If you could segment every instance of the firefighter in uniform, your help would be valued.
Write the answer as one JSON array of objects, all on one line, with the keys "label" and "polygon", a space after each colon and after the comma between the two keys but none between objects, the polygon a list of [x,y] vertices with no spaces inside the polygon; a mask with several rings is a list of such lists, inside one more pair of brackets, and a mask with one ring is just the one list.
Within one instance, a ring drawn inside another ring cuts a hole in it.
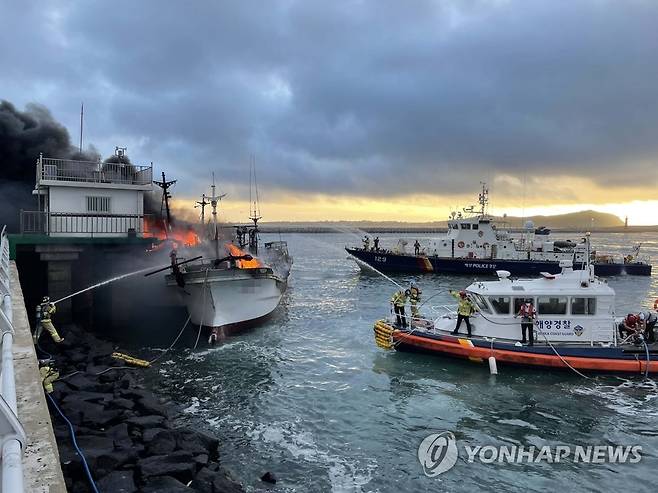
[{"label": "firefighter in uniform", "polygon": [[37,317],[39,318],[34,336],[33,335],[34,344],[37,344],[40,337],[44,329],[49,333],[55,343],[61,343],[65,338],[60,337],[51,320],[52,316],[56,311],[56,308],[54,304],[50,302],[50,298],[46,296],[42,299],[42,303],[38,306]]},{"label": "firefighter in uniform", "polygon": [[410,290],[405,291],[401,290],[392,295],[391,301],[396,317],[397,325],[403,327],[407,327],[407,324],[405,312],[405,306],[407,299],[410,295]]},{"label": "firefighter in uniform", "polygon": [[477,311],[476,306],[468,299],[466,291],[463,290],[458,292],[454,291],[450,291],[450,294],[458,300],[458,309],[457,311],[458,315],[455,328],[452,332],[453,336],[457,334],[461,325],[462,320],[465,321],[467,328],[468,336],[471,337],[471,331],[470,316]]},{"label": "firefighter in uniform", "polygon": [[419,305],[421,297],[422,292],[418,286],[412,283],[410,290],[410,294],[409,299],[412,318],[412,321],[419,318]]},{"label": "firefighter in uniform", "polygon": [[59,378],[59,373],[55,367],[51,366],[50,360],[39,361],[40,365],[39,371],[42,381],[43,386],[46,393],[52,393],[54,389],[53,388],[53,382]]}]

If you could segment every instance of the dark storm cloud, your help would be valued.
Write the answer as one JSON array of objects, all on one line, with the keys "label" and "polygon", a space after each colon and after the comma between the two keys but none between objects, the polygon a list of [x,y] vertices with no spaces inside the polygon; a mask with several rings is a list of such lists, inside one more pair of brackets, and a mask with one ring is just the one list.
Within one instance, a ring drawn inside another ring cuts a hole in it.
[{"label": "dark storm cloud", "polygon": [[658,182],[655,160],[658,155],[658,3],[649,0],[513,1],[377,1],[315,2],[290,0],[278,2],[89,2],[49,4],[21,12],[9,10],[0,32],[0,41],[21,40],[1,53],[0,82],[9,99],[31,100],[26,88],[74,124],[76,102],[83,98],[97,111],[96,133],[130,136],[140,143],[130,151],[164,166],[187,183],[204,181],[211,168],[226,182],[246,183],[249,154],[257,154],[261,183],[272,190],[379,195],[414,192],[448,193],[474,190],[478,181],[498,173],[565,174],[591,177],[603,185]]}]

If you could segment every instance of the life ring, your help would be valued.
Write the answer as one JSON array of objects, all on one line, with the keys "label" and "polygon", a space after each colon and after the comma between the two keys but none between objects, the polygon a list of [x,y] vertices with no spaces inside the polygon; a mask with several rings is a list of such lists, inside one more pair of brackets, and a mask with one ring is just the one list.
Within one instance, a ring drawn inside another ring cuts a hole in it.
[{"label": "life ring", "polygon": [[478,235],[480,238],[484,236],[484,232],[483,231],[479,231],[478,234]]},{"label": "life ring", "polygon": [[459,241],[457,246],[460,248],[464,248],[465,244],[463,241]]}]

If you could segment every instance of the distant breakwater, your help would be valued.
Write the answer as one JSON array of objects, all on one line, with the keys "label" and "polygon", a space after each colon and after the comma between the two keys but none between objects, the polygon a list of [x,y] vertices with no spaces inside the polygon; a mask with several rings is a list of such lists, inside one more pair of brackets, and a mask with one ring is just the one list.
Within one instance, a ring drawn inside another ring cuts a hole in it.
[{"label": "distant breakwater", "polygon": [[[177,427],[174,422],[179,410],[173,403],[163,401],[144,388],[141,372],[153,370],[118,368],[125,365],[110,356],[114,346],[72,325],[63,329],[64,342],[56,346],[44,337],[41,344],[44,350],[52,354],[60,374],[60,380],[55,381],[52,396],[75,429],[78,444],[86,457],[92,475],[101,492],[143,492],[147,493],[185,491],[240,493],[245,491],[222,467],[219,461],[219,440],[215,437],[187,427]],[[80,459],[73,446],[68,427],[52,406],[51,415],[67,489],[76,492],[91,491]]]},{"label": "distant breakwater", "polygon": [[[268,233],[272,234],[283,233],[320,233],[324,234],[329,233],[337,233],[341,232],[337,228],[341,230],[359,230],[371,234],[384,234],[388,233],[411,234],[444,234],[448,231],[447,227],[398,226],[394,227],[360,226],[317,226],[303,225],[297,226],[293,224],[289,225],[276,226],[265,223],[259,226],[261,233]],[[630,226],[628,227],[589,228],[550,228],[552,233],[583,233],[588,231],[592,233],[658,233],[658,226]],[[514,233],[524,233],[526,230],[522,228],[506,228],[500,225],[499,229],[508,231]]]}]

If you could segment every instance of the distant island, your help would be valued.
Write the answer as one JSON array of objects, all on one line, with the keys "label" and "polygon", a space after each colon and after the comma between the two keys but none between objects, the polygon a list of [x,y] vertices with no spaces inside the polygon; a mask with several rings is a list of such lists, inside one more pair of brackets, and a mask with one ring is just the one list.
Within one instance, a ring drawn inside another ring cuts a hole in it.
[{"label": "distant island", "polygon": [[[500,223],[499,227],[517,231],[523,230],[525,222],[532,221],[536,227],[544,226],[552,230],[564,232],[582,232],[586,231],[599,232],[658,232],[658,225],[652,226],[625,226],[623,221],[617,215],[590,210],[571,213],[545,216],[531,216],[526,218],[510,216],[498,217],[494,216],[494,221]],[[268,222],[262,223],[261,231],[266,232],[334,232],[338,230],[349,230],[356,229],[373,233],[414,231],[415,232],[438,232],[447,230],[447,221],[419,222],[385,221],[319,221],[297,222]]]}]

